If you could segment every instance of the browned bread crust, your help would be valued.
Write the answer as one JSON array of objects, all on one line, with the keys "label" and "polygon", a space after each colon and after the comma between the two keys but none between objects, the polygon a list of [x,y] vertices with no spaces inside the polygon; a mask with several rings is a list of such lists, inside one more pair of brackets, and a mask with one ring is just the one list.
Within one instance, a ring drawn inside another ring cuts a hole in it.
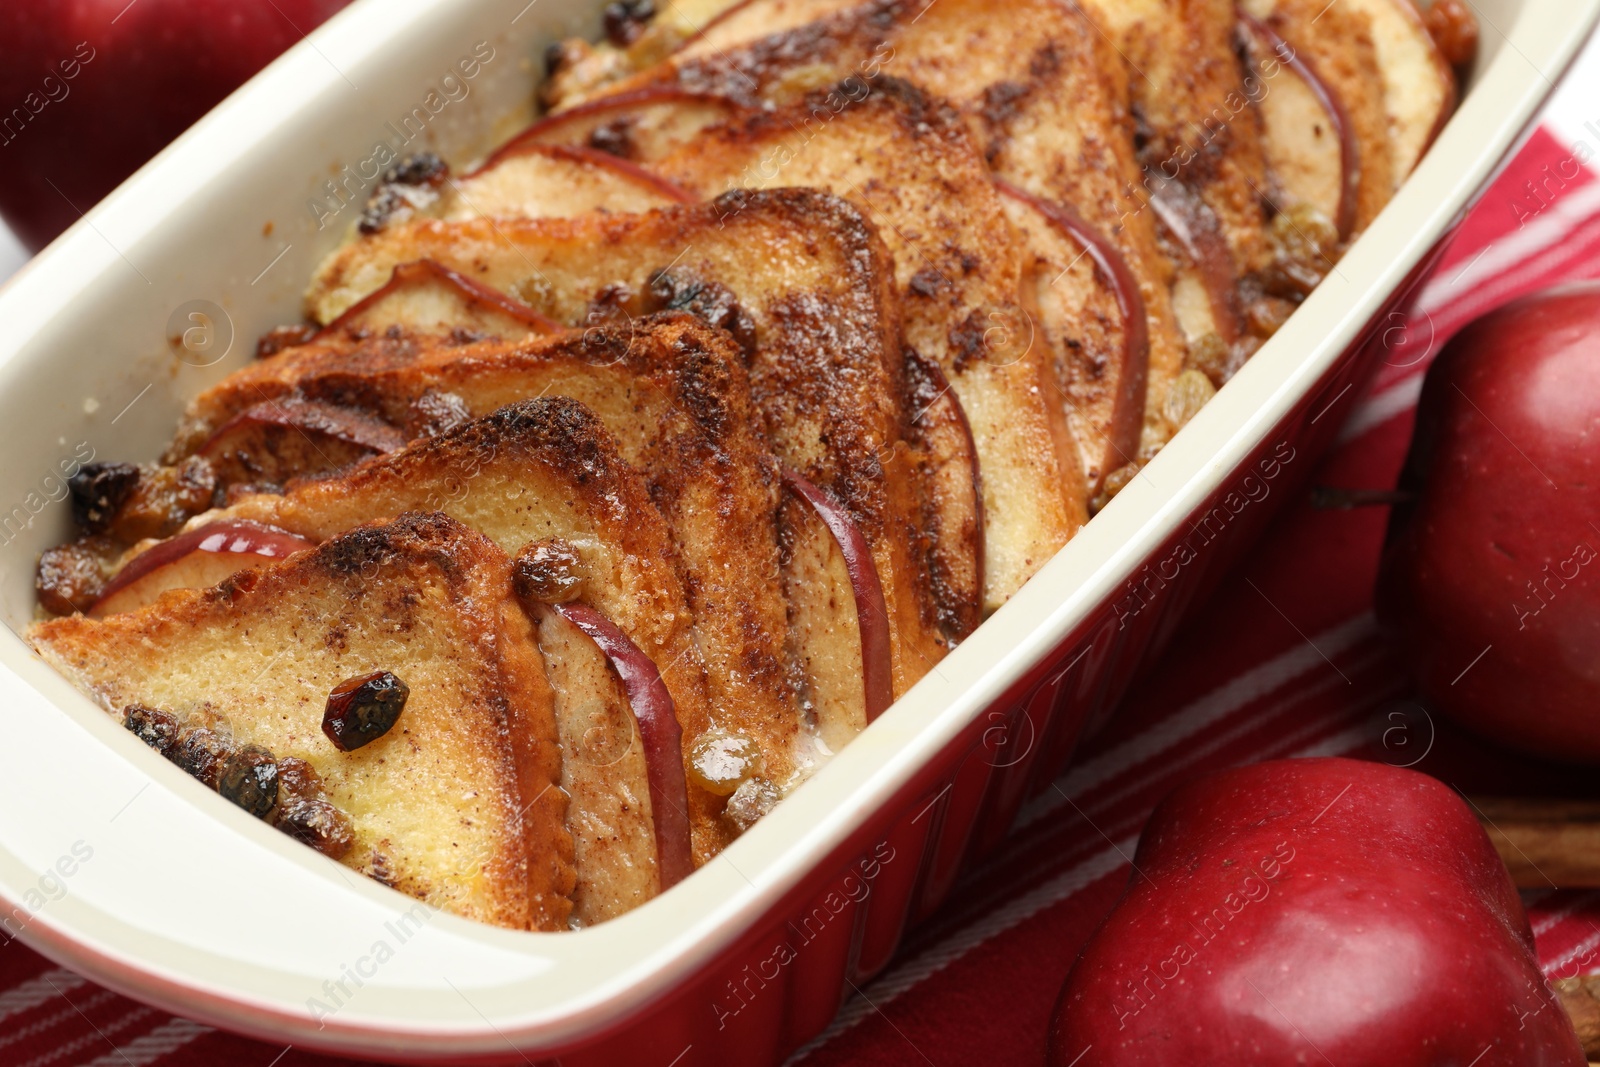
[{"label": "browned bread crust", "polygon": [[[814,81],[819,66],[834,78],[852,74],[870,81],[884,74],[909,80],[958,107],[993,172],[1032,194],[1069,205],[1125,258],[1143,296],[1148,348],[1138,356],[1137,370],[1148,368],[1151,400],[1143,436],[1149,451],[1169,434],[1160,413],[1162,392],[1183,366],[1185,347],[1171,310],[1169,264],[1156,242],[1154,223],[1139,197],[1140,173],[1133,156],[1124,73],[1104,40],[1075,7],[1047,0],[1008,5],[1002,20],[985,0],[869,0],[861,5],[808,0],[756,0],[717,24],[665,62],[599,88],[611,94],[667,84],[755,101],[788,99]],[[1057,349],[1082,353],[1062,373],[1058,387],[1081,445],[1088,482],[1095,487],[1109,470],[1136,459],[1139,420],[1121,413],[1124,322],[1112,281],[1084,258],[1082,246],[1025,217],[1022,225],[1041,331]],[[590,87],[557,94],[566,107]]]},{"label": "browned bread crust", "polygon": [[[619,455],[616,442],[589,410],[567,397],[551,397],[521,402],[394,453],[375,458],[342,476],[291,487],[286,493],[247,496],[230,507],[197,520],[244,519],[267,523],[316,540],[331,537],[373,516],[436,508],[483,534],[511,556],[533,542],[559,538],[579,548],[585,582],[584,599],[607,616],[659,665],[686,733],[710,720],[704,664],[693,638],[693,615],[676,566],[676,547],[641,478]],[[730,836],[718,819],[722,798],[692,792],[691,805],[697,863],[719,852]]]},{"label": "browned bread crust", "polygon": [[[237,743],[263,745],[276,757],[305,759],[319,774],[330,798],[351,820],[355,844],[343,862],[425,902],[464,916],[512,928],[556,929],[566,926],[572,886],[571,843],[563,826],[565,796],[555,787],[559,766],[549,692],[526,617],[510,596],[509,559],[488,540],[441,514],[405,514],[390,523],[359,527],[261,571],[243,573],[214,589],[171,591],[147,609],[99,619],[74,616],[39,623],[28,632],[32,646],[114,715],[138,702],[229,731]],[[364,747],[345,754],[321,732],[325,698],[339,681],[374,670],[394,670],[410,687],[410,696],[393,730]]]},{"label": "browned bread crust", "polygon": [[[804,729],[786,644],[790,621],[779,582],[778,465],[765,447],[740,352],[729,336],[682,312],[666,312],[614,327],[601,327],[523,343],[439,344],[416,353],[358,342],[303,346],[245,368],[196,398],[174,448],[179,455],[239,411],[267,399],[298,397],[370,413],[396,426],[409,425],[418,409],[443,402],[466,417],[479,417],[518,400],[547,395],[573,397],[597,415],[614,437],[624,458],[641,472],[674,537],[697,642],[706,664],[712,719],[709,723],[682,722],[688,742],[712,725],[755,739],[764,755],[765,775],[782,789],[803,776],[817,756],[811,731]],[[861,685],[841,693],[817,694],[814,680],[801,679],[820,716],[864,725]],[[858,640],[851,649],[799,649],[802,657],[829,655],[860,661]],[[848,581],[828,595],[850,601]]]},{"label": "browned bread crust", "polygon": [[[911,433],[944,476],[930,479],[933,566],[953,639],[964,637],[978,622],[978,608],[996,609],[1071,536],[1086,518],[1081,456],[1067,427],[1053,375],[1060,351],[1041,335],[1018,297],[1023,265],[1021,240],[1011,227],[985,164],[957,112],[903,80],[883,77],[842,83],[771,110],[744,109],[720,124],[670,123],[674,108],[691,112],[706,105],[697,97],[641,103],[605,113],[611,127],[636,131],[646,121],[656,124],[654,136],[626,138],[618,150],[684,189],[708,198],[731,189],[796,185],[825,190],[853,203],[875,222],[894,259],[907,344],[940,367],[965,410],[984,475],[985,501],[978,502],[966,429],[912,404]],[[552,170],[551,160],[522,151],[456,184],[461,202],[481,214],[503,217],[538,207],[549,184],[570,188],[580,175],[575,165],[564,175]],[[552,123],[539,135],[545,141],[563,143],[593,137],[591,123]],[[978,522],[986,515],[989,525],[982,545]],[[987,560],[987,575],[977,572],[980,554]]]},{"label": "browned bread crust", "polygon": [[325,321],[385,281],[396,264],[432,258],[516,296],[561,322],[586,323],[603,314],[637,314],[651,296],[666,306],[710,314],[745,334],[751,388],[774,455],[840,499],[872,546],[890,612],[897,696],[943,656],[944,646],[919,545],[922,513],[915,455],[905,446],[907,415],[901,404],[900,320],[891,259],[874,226],[846,202],[814,191],[786,189],[725,195],[707,204],[670,208],[642,215],[407,223],[336,251],[323,263],[308,298],[312,315]]}]

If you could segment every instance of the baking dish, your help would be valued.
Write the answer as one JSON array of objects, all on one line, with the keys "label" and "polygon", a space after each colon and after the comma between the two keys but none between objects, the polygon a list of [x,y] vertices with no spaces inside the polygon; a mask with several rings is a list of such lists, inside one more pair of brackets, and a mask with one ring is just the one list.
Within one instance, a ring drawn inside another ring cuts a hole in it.
[{"label": "baking dish", "polygon": [[0,418],[8,461],[0,472],[0,607],[11,630],[0,636],[0,811],[0,926],[91,979],[194,1019],[301,1046],[388,1059],[493,1063],[559,1055],[565,1063],[773,1063],[821,1030],[851,989],[885,966],[905,929],[938,905],[964,866],[997,841],[1030,788],[1048,782],[1182,619],[1305,476],[1338,427],[1406,292],[1516,140],[1594,21],[1600,0],[1495,0],[1478,4],[1484,47],[1461,108],[1405,188],[1289,323],[1135,481],[1007,605],[809,783],[696,876],[638,911],[576,935],[511,934],[435,913],[329,863],[223,803],[142,746],[34,657],[14,633],[31,617],[33,560],[67,530],[64,474],[91,458],[155,456],[186,399],[243,361],[261,330],[297,318],[304,279],[356,214],[377,141],[432,147],[459,161],[481,152],[525,120],[544,44],[565,33],[595,33],[600,5],[589,0],[370,1],[354,5],[253,80],[115,193],[0,291]]}]

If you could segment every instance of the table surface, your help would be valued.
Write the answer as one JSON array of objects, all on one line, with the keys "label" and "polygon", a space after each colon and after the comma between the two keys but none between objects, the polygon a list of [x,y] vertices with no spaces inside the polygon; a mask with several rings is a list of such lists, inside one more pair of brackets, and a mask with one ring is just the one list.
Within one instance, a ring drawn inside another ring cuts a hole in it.
[{"label": "table surface", "polygon": [[[846,1004],[829,1032],[795,1058],[805,1065],[1038,1064],[1051,1005],[1075,953],[1120,895],[1140,828],[1153,805],[1176,784],[1205,769],[1272,757],[1352,754],[1415,765],[1467,792],[1514,792],[1531,782],[1550,794],[1595,794],[1588,775],[1507,756],[1432,719],[1410,700],[1403,665],[1375,630],[1369,597],[1386,514],[1382,509],[1319,512],[1304,499],[1290,503],[1251,558],[1186,627],[1162,662],[1151,667],[1110,727],[1079,754],[1071,770],[1024,809],[1009,840],[966,877],[946,907],[911,935],[894,965]],[[1558,200],[1525,225],[1514,208],[1526,179],[1575,155],[1595,157],[1600,146],[1600,46],[1594,40],[1546,110],[1542,127],[1478,207],[1426,289],[1422,308],[1436,340],[1427,350],[1396,353],[1361,397],[1347,400],[1340,444],[1314,475],[1316,484],[1370,489],[1392,485],[1411,430],[1411,413],[1428,355],[1460,325],[1498,303],[1556,280],[1600,276],[1600,180],[1587,172],[1563,188]],[[234,1038],[94,987],[11,941],[0,945],[0,1064],[184,1067],[222,1062],[290,1067],[336,1063],[300,1050]],[[1600,893],[1552,887],[1524,893],[1544,970],[1550,976],[1600,972]],[[0,279],[21,266],[25,254],[0,228]],[[1406,726],[1397,748],[1394,723]]]}]

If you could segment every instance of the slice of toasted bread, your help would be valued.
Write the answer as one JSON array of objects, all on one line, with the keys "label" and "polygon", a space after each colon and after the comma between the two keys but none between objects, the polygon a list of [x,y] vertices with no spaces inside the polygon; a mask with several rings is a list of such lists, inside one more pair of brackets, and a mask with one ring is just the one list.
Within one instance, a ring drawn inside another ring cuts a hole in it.
[{"label": "slice of toasted bread", "polygon": [[[366,463],[341,476],[294,486],[283,494],[254,494],[196,521],[245,520],[265,523],[315,540],[330,537],[373,516],[423,509],[440,510],[483,534],[509,554],[518,554],[531,543],[560,540],[576,550],[575,578],[581,582],[583,600],[607,616],[659,666],[686,736],[698,736],[712,720],[703,661],[694,639],[694,617],[675,565],[676,547],[641,478],[619,455],[616,442],[591,412],[568,397],[551,397],[521,402]],[[732,836],[719,818],[723,798],[694,790],[690,792],[696,862],[709,860]],[[577,841],[580,878],[592,870],[584,841]]]},{"label": "slice of toasted bread", "polygon": [[720,93],[755,102],[790,101],[808,89],[849,75],[871,84],[885,74],[910,81],[960,108],[993,171],[1027,193],[1071,208],[1124,259],[1139,288],[1145,322],[1133,345],[1126,345],[1124,306],[1113,279],[1097,268],[1087,249],[1073,239],[1032,226],[1023,231],[1043,338],[1082,353],[1062,390],[1080,433],[1089,485],[1096,488],[1107,472],[1136,458],[1140,420],[1124,411],[1123,399],[1141,390],[1124,388],[1148,372],[1152,402],[1145,451],[1154,450],[1165,437],[1159,398],[1182,367],[1185,347],[1172,314],[1168,263],[1156,242],[1154,225],[1137,194],[1140,182],[1126,110],[1123,74],[1112,50],[1075,7],[1046,0],[1009,5],[1001,21],[982,0],[870,0],[860,5],[814,0],[759,0],[737,5],[665,61],[604,87],[564,84],[561,70],[551,84],[560,107],[570,106],[582,91],[594,107],[597,91],[624,95],[672,85],[685,92]]},{"label": "slice of toasted bread", "polygon": [[[30,643],[48,660],[119,718],[129,704],[149,705],[243,745],[263,745],[276,759],[303,759],[319,775],[330,801],[349,818],[353,841],[342,862],[426,902],[463,916],[514,928],[556,929],[566,926],[572,882],[571,843],[563,827],[565,798],[556,786],[559,765],[549,692],[525,615],[511,596],[509,559],[484,537],[441,515],[409,514],[390,523],[359,527],[263,570],[242,574],[214,589],[170,591],[149,608],[101,619],[74,616],[38,623],[29,632]],[[329,691],[345,679],[377,670],[393,671],[411,690],[399,718],[388,733],[353,751],[339,751],[322,731]]]},{"label": "slice of toasted bread", "polygon": [[[958,114],[904,81],[880,77],[872,82],[847,83],[769,111],[747,111],[733,121],[696,128],[686,140],[674,144],[660,131],[645,144],[630,143],[634,160],[679,186],[709,198],[730,189],[799,185],[828,191],[855,204],[875,222],[894,259],[907,344],[939,366],[965,410],[983,473],[986,572],[978,581],[975,517],[980,513],[970,475],[965,495],[953,485],[936,510],[935,569],[945,577],[946,611],[960,613],[967,604],[997,608],[1076,531],[1086,517],[1082,462],[1052,386],[1056,354],[1017,299],[1022,263],[1020,238],[1012,232],[987,170]],[[524,151],[457,183],[480,209],[496,214],[512,213],[535,197],[514,192],[523,183],[555,179],[546,162],[514,178],[501,172],[530,163]],[[552,122],[525,137],[586,137],[589,126]],[[927,448],[948,458],[970,446],[962,433]],[[628,123],[638,118],[633,107],[612,100],[611,122]],[[977,618],[974,611],[952,636],[963,638]],[[653,99],[647,116],[661,116],[667,103]],[[937,429],[913,419],[913,432]],[[1107,361],[1098,348],[1083,357]],[[479,195],[486,182],[494,195]]]},{"label": "slice of toasted bread", "polygon": [[397,263],[434,259],[517,296],[560,322],[585,323],[607,314],[626,316],[654,307],[689,310],[729,329],[744,343],[751,384],[773,454],[843,502],[872,547],[889,609],[897,696],[941,658],[945,647],[920,546],[922,505],[918,456],[904,444],[908,418],[901,401],[902,359],[892,262],[873,225],[848,203],[807,189],[728,194],[709,203],[628,216],[591,215],[567,220],[412,221],[338,250],[323,263],[308,298],[312,316],[328,320],[385,280]]},{"label": "slice of toasted bread", "polygon": [[[197,397],[181,427],[175,453],[211,436],[246,404],[295,400],[353,408],[395,426],[415,426],[417,411],[444,405],[464,418],[480,417],[519,400],[545,395],[574,397],[598,416],[612,434],[625,459],[641,472],[672,533],[694,619],[694,637],[705,661],[714,725],[756,741],[764,757],[764,774],[783,793],[804,777],[818,759],[815,733],[801,714],[789,675],[787,640],[796,640],[802,658],[854,660],[854,680],[837,688],[809,676],[803,681],[820,731],[835,739],[858,732],[865,722],[859,638],[829,632],[827,650],[790,630],[780,582],[777,463],[765,449],[740,353],[727,335],[686,314],[669,312],[613,327],[601,327],[521,344],[444,345],[396,359],[392,351],[321,345],[305,346],[245,368]],[[847,574],[819,582],[818,596],[854,603]]]}]

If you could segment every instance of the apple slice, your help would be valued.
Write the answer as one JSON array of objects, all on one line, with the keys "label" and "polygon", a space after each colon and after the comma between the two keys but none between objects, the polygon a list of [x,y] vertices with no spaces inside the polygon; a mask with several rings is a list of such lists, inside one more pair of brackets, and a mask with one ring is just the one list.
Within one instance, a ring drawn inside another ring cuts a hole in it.
[{"label": "apple slice", "polygon": [[[690,139],[696,131],[730,117],[741,105],[725,96],[671,85],[657,85],[593,99],[540,119],[523,130],[490,156],[480,171],[534,143],[583,144],[615,156],[633,160],[649,160]],[[673,105],[658,115],[651,116],[652,105]]]},{"label": "apple slice", "polygon": [[887,604],[872,552],[860,530],[844,507],[829,494],[792,469],[785,467],[782,472],[783,484],[816,512],[839,546],[855,597],[862,652],[862,678],[865,695],[865,720],[870,723],[893,703],[892,660]]},{"label": "apple slice", "polygon": [[1107,473],[1129,463],[1139,450],[1150,364],[1150,343],[1146,305],[1136,278],[1116,247],[1066,205],[1042,198],[996,177],[996,188],[1010,201],[1026,207],[1036,217],[1089,257],[1115,298],[1122,321],[1120,362],[1079,379],[1073,367],[1066,367],[1061,384],[1069,401],[1069,422],[1088,421],[1090,433],[1076,426],[1072,427],[1084,451],[1084,469],[1089,475],[1091,496]]},{"label": "apple slice", "polygon": [[[1313,206],[1336,225],[1341,241],[1350,235],[1356,219],[1360,181],[1359,144],[1349,117],[1337,94],[1317,73],[1314,67],[1266,24],[1241,10],[1238,15],[1241,40],[1253,72],[1266,89],[1256,105],[1263,124],[1263,146],[1271,171],[1291,201]],[[1391,0],[1378,0],[1381,6],[1388,6]]]},{"label": "apple slice", "polygon": [[198,448],[198,454],[210,461],[222,485],[243,482],[281,483],[291,477],[329,471],[377,454],[393,451],[405,444],[405,434],[370,413],[322,401],[288,396],[255,404],[226,421]]},{"label": "apple slice", "polygon": [[624,685],[645,752],[655,834],[660,887],[663,892],[694,871],[688,811],[689,803],[681,733],[674,702],[654,662],[604,614],[586,604],[573,601],[548,605],[595,642],[606,655]]},{"label": "apple slice", "polygon": [[1431,144],[1455,108],[1457,97],[1456,76],[1412,0],[1350,0],[1351,7],[1368,15],[1384,88],[1384,106],[1388,117],[1390,141],[1393,147],[1395,187],[1401,185]]},{"label": "apple slice", "polygon": [[111,578],[88,614],[94,618],[134,610],[154,602],[162,593],[175,588],[209,588],[243,570],[255,570],[315,546],[313,541],[274,527],[246,521],[227,521],[209,524],[159,542],[131,559]]},{"label": "apple slice", "polygon": [[529,142],[503,153],[457,182],[441,217],[453,221],[479,217],[567,218],[598,210],[616,213],[640,213],[667,205],[696,203],[700,198],[675,183],[621,157],[586,146]]},{"label": "apple slice", "polygon": [[347,309],[313,337],[315,341],[342,334],[359,336],[363,331],[397,327],[436,335],[464,331],[515,340],[527,335],[544,335],[560,332],[565,328],[514,297],[469,278],[431,259],[422,259],[395,265],[387,283]]}]

